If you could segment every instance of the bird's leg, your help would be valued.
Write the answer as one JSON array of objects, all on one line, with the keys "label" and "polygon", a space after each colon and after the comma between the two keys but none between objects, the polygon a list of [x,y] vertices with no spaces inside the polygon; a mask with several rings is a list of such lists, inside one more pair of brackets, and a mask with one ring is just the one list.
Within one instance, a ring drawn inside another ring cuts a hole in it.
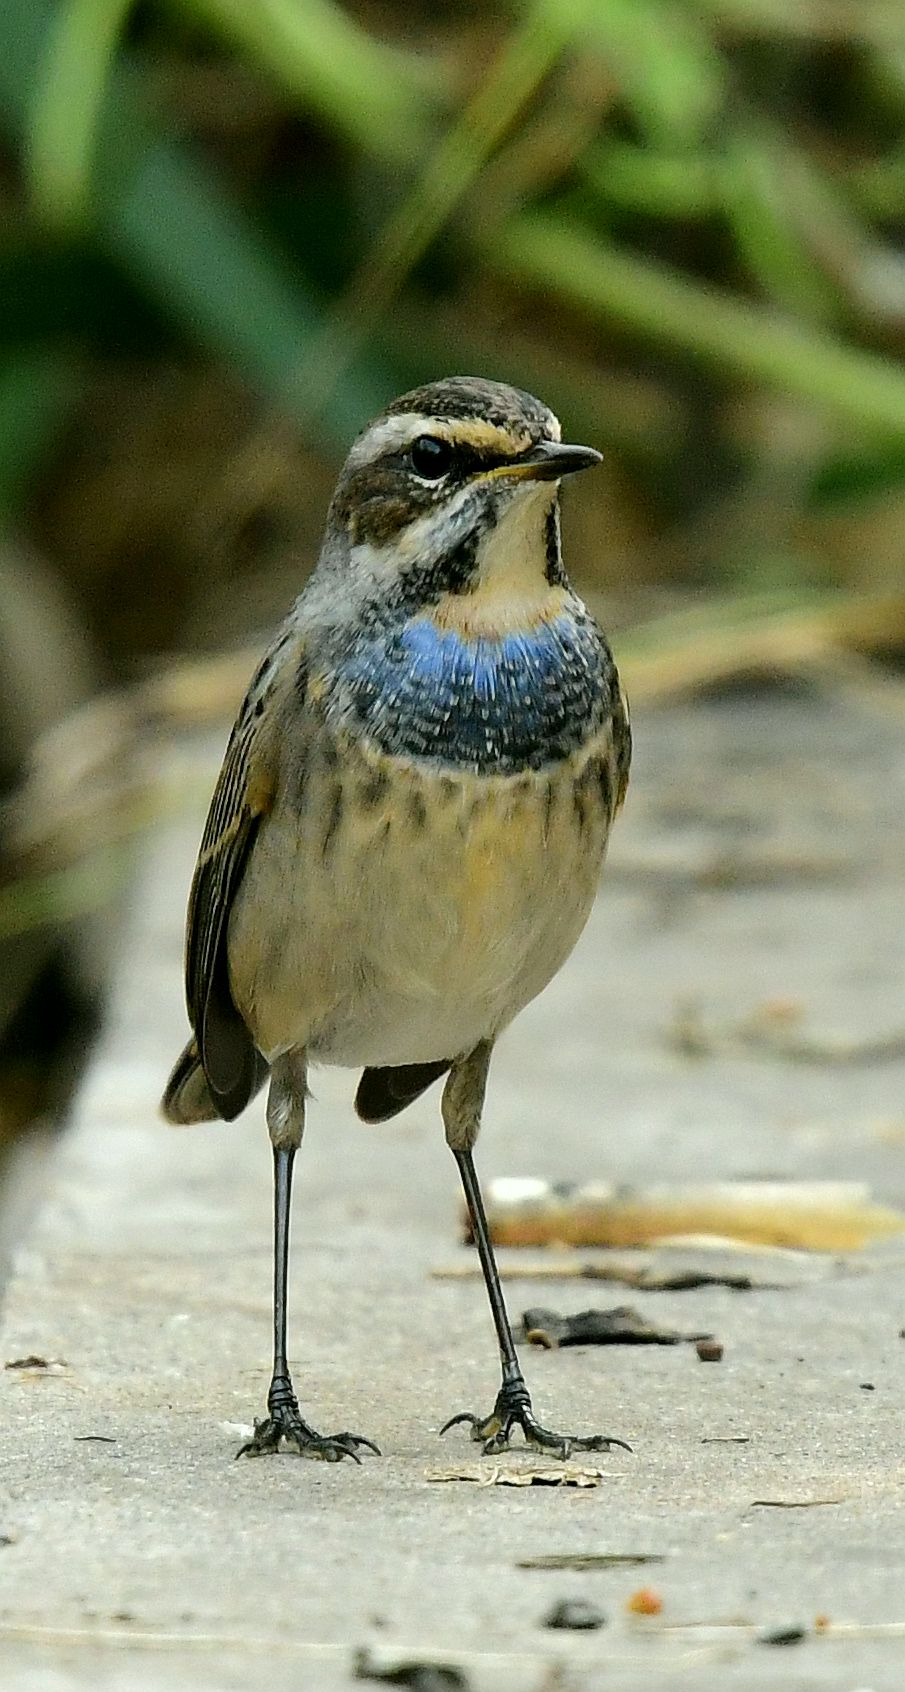
[{"label": "bird's leg", "polygon": [[301,1416],[287,1361],[287,1297],[291,1189],[293,1162],[304,1132],[307,1085],[305,1053],[292,1051],[274,1062],[267,1108],[267,1118],[274,1156],[274,1341],[273,1372],[268,1395],[268,1417],[255,1422],[254,1437],[242,1447],[238,1455],[256,1456],[289,1448],[304,1456],[334,1462],[347,1455],[358,1461],[357,1449],[363,1446],[379,1454],[377,1446],[363,1437],[346,1432],[321,1437]]},{"label": "bird's leg", "polygon": [[467,1411],[451,1417],[440,1430],[442,1434],[456,1424],[468,1423],[472,1439],[482,1444],[485,1455],[508,1449],[513,1428],[520,1426],[527,1444],[564,1459],[573,1451],[604,1451],[616,1445],[628,1448],[622,1440],[601,1435],[579,1436],[558,1434],[543,1427],[534,1416],[531,1399],[517,1356],[493,1250],[472,1151],[478,1133],[491,1051],[490,1042],[482,1042],[473,1052],[453,1065],[443,1093],[442,1112],[448,1141],[459,1169],[497,1336],[502,1368],[502,1381],[492,1412],[483,1418]]}]

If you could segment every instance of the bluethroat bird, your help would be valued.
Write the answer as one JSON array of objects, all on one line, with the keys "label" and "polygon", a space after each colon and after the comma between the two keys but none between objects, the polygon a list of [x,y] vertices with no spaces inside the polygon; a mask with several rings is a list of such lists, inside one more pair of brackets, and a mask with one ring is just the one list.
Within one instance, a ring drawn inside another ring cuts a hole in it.
[{"label": "bluethroat bird", "polygon": [[455,377],[418,388],[393,402],[357,439],[338,478],[318,565],[257,670],[235,723],[204,830],[187,912],[186,993],[193,1036],[175,1067],[163,1100],[164,1115],[177,1124],[237,1116],[269,1078],[267,1114],[275,1174],[274,1355],[267,1410],[243,1452],[260,1454],[286,1448],[331,1461],[377,1446],[349,1431],[322,1437],[301,1415],[286,1359],[287,1265],[292,1168],[304,1132],[309,1062],[362,1068],[355,1108],[367,1123],[387,1121],[445,1074],[440,1112],[459,1169],[501,1352],[502,1383],[489,1415],[456,1415],[488,1453],[503,1450],[517,1426],[529,1444],[561,1457],[623,1442],[550,1432],[537,1421],[513,1342],[473,1160],[494,1041],[569,957],[590,912],[611,824],[623,799],[631,754],[627,711],[608,643],[570,584],[561,561],[559,479],[600,462],[593,448],[563,443],[557,418],[531,394],[477,378]]}]

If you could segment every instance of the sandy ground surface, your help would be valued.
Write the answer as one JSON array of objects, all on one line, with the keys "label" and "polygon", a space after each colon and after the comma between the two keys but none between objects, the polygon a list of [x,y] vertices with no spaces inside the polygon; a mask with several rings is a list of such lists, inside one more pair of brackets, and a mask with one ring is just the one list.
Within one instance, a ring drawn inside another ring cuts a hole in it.
[{"label": "sandy ground surface", "polygon": [[[433,1094],[379,1131],[353,1119],[351,1074],[320,1072],[296,1186],[290,1346],[303,1407],[325,1432],[348,1427],[377,1439],[385,1455],[334,1467],[282,1458],[233,1462],[243,1432],[263,1407],[269,1365],[270,1163],[260,1103],[237,1125],[170,1131],[154,1115],[161,1083],[184,1034],[180,979],[182,915],[204,795],[194,810],[156,836],[145,860],[106,1032],[62,1146],[27,1165],[45,1200],[18,1249],[3,1320],[0,1360],[49,1359],[52,1369],[0,1369],[0,1680],[5,1692],[41,1692],[349,1688],[361,1647],[391,1666],[406,1658],[457,1665],[474,1692],[612,1692],[632,1688],[900,1690],[905,1674],[905,1240],[839,1260],[742,1255],[732,1264],[780,1288],[645,1293],[585,1282],[509,1282],[511,1308],[633,1304],[649,1317],[688,1331],[713,1331],[726,1345],[721,1365],[702,1365],[691,1345],[524,1352],[537,1409],[553,1425],[622,1435],[634,1449],[601,1456],[602,1484],[589,1490],[432,1482],[429,1471],[460,1464],[524,1469],[530,1456],[484,1461],[460,1429],[438,1442],[437,1426],[457,1408],[490,1408],[498,1371],[481,1283],[433,1278],[432,1270],[472,1259],[458,1241],[458,1193]],[[864,1178],[883,1201],[905,1206],[905,1064],[899,1039],[905,1018],[905,754],[900,724],[811,696],[745,696],[640,717],[635,782],[601,899],[577,956],[498,1048],[478,1161],[482,1173],[638,1181],[767,1175]],[[798,1052],[788,1058],[745,1041],[745,1018],[777,999],[803,1011]],[[552,1631],[543,1620],[563,1598],[591,1600],[607,1619],[596,1633]],[[660,1561],[571,1570],[519,1566],[549,1556],[648,1556]],[[209,747],[173,753],[174,782],[209,781]],[[625,1606],[642,1585],[661,1595],[660,1616],[637,1619]],[[770,1644],[761,1636],[799,1627],[798,1643]]]}]

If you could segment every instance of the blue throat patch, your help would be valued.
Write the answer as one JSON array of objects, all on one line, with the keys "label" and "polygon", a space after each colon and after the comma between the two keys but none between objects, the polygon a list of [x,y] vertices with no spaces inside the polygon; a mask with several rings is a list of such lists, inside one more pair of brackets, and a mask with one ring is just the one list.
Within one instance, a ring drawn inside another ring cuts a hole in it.
[{"label": "blue throat patch", "polygon": [[371,632],[350,646],[335,667],[331,703],[345,721],[386,753],[487,773],[512,774],[556,763],[584,744],[611,712],[616,674],[608,647],[592,619],[578,611],[517,634],[467,640],[455,631],[440,629],[429,615],[419,615],[396,629]]}]

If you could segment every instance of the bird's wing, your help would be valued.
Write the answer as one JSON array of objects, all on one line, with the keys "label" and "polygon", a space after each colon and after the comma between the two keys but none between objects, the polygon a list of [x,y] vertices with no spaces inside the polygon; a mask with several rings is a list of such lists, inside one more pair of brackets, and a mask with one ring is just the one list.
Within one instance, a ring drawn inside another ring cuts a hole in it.
[{"label": "bird's wing", "polygon": [[233,729],[207,817],[189,900],[186,937],[185,979],[187,1007],[208,1086],[220,1114],[228,1121],[240,1113],[261,1083],[263,1060],[233,999],[229,978],[227,945],[230,915],[260,826],[273,801],[276,777],[279,696],[287,682],[292,682],[302,662],[299,637],[290,627],[282,630],[254,676]]},{"label": "bird's wing", "polygon": [[632,753],[632,734],[630,713],[626,692],[617,679],[617,699],[613,709],[612,724],[613,747],[617,774],[615,812],[619,811],[625,799],[628,784]]}]

